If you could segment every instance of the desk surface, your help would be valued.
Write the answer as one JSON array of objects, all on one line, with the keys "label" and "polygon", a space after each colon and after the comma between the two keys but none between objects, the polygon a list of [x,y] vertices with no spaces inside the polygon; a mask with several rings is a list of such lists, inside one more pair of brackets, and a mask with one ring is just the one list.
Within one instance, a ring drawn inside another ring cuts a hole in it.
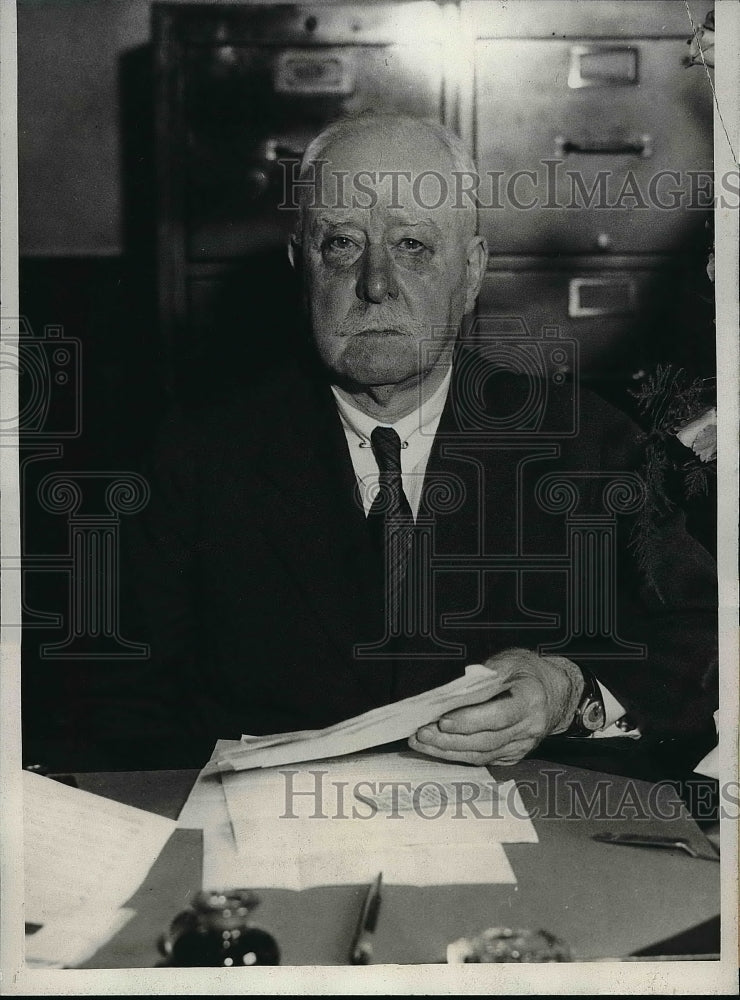
[{"label": "desk surface", "polygon": [[[447,942],[492,926],[543,928],[566,940],[578,960],[627,956],[698,926],[719,914],[719,865],[678,852],[601,844],[591,839],[592,834],[609,830],[682,836],[708,854],[712,848],[669,787],[537,760],[526,760],[513,767],[490,769],[495,779],[515,778],[539,835],[539,843],[504,845],[518,881],[516,885],[415,887],[385,886],[382,913],[376,934],[375,953],[377,963],[426,963],[443,961]],[[87,968],[153,967],[160,961],[156,945],[158,935],[200,887],[202,854],[201,831],[176,830],[145,882],[129,903],[137,916],[82,967]],[[281,946],[283,965],[344,965],[366,885],[318,888],[304,891],[262,890],[257,922],[273,933]],[[80,787],[175,819],[196,777],[196,771],[160,771],[78,775]],[[698,950],[693,942],[686,951]]]}]

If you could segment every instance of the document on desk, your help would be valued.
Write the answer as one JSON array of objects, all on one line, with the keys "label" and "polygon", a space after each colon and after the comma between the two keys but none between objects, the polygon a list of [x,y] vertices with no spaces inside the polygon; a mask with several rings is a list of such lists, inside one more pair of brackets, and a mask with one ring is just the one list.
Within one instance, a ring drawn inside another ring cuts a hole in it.
[{"label": "document on desk", "polygon": [[238,874],[241,884],[299,889],[322,885],[364,883],[382,869],[384,883],[417,885],[514,883],[516,879],[501,844],[508,842],[537,842],[537,836],[513,782],[496,783],[485,768],[434,761],[408,750],[398,753],[363,754],[300,765],[223,774],[221,780],[234,839],[234,849],[225,855],[222,828],[219,847],[228,863],[208,858],[209,844],[205,843],[204,877],[224,884],[224,876]]},{"label": "document on desk", "polygon": [[67,918],[92,906],[111,912],[122,906],[140,886],[176,825],[172,820],[83,791],[24,770],[23,777],[25,905],[25,922],[44,925]]},{"label": "document on desk", "polygon": [[240,748],[223,750],[207,770],[235,771],[275,766],[348,754],[409,737],[420,727],[435,720],[446,711],[488,700],[506,688],[494,671],[480,664],[467,666],[464,675],[449,683],[412,697],[385,705],[321,730],[306,730],[258,737],[244,736]]},{"label": "document on desk", "polygon": [[112,909],[108,906],[94,903],[52,919],[25,939],[25,962],[31,968],[53,968],[76,967],[89,959],[101,947],[125,926],[135,915],[134,909],[119,907]]}]

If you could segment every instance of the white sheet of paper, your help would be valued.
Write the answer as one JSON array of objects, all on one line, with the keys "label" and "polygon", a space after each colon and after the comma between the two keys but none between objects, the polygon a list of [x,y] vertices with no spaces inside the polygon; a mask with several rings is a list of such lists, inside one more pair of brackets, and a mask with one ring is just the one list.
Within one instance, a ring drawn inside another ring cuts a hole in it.
[{"label": "white sheet of paper", "polygon": [[135,910],[124,908],[111,910],[101,909],[99,905],[93,904],[52,920],[35,933],[25,938],[25,961],[31,967],[55,968],[74,967],[84,962],[117,933],[134,916]]},{"label": "white sheet of paper", "polygon": [[[211,774],[207,764],[199,774],[177,819],[178,828],[206,830],[209,826],[219,826],[221,818],[230,824],[219,773]],[[237,748],[241,743],[237,740],[222,740],[216,742],[209,763],[213,762],[224,750]]]},{"label": "white sheet of paper", "polygon": [[[242,871],[243,858],[238,854],[219,772],[208,777],[205,767],[199,775],[178,818],[178,828],[201,829],[203,838],[202,889],[216,889],[237,885],[249,885],[248,873]],[[239,741],[219,740],[215,745],[211,760],[226,748],[238,745]]]},{"label": "white sheet of paper", "polygon": [[385,705],[321,730],[310,730],[259,737],[245,736],[239,749],[227,749],[218,755],[217,762],[207,767],[209,771],[217,767],[224,771],[269,767],[348,754],[409,737],[420,727],[435,720],[446,711],[487,700],[504,690],[504,686],[494,671],[480,664],[467,666],[464,675],[449,683],[412,697]]},{"label": "white sheet of paper", "polygon": [[[360,840],[360,849],[351,835],[341,851],[329,850],[328,826],[346,821],[323,819],[318,852],[298,854],[295,843],[288,849],[294,853],[285,854],[273,835],[279,824],[297,821],[276,819],[270,823],[270,801],[276,801],[275,793],[252,797],[247,811],[256,822],[267,821],[263,832],[268,835],[266,852],[258,842],[243,843],[244,850],[238,850],[227,806],[225,788],[241,786],[249,792],[250,787],[275,785],[286,777],[273,769],[210,777],[201,772],[178,819],[178,826],[203,830],[203,889],[216,889],[231,885],[299,890],[318,885],[368,883],[382,868],[385,883],[410,885],[515,883],[516,879],[500,841],[534,842],[538,839],[513,782],[494,786],[498,796],[495,830],[499,840],[466,844],[458,841],[458,828],[447,827],[454,835],[454,841],[395,846],[382,838],[373,844]],[[296,791],[310,771],[332,771],[335,780],[347,780],[347,772],[360,768],[367,779],[369,759],[379,781],[411,781],[415,789],[424,780],[441,780],[447,784],[456,780],[486,784],[492,781],[486,769],[435,761],[407,751],[403,752],[367,755],[285,769],[300,773],[294,780]],[[296,816],[313,812],[313,795],[294,798]],[[213,751],[215,756],[235,741],[219,741]],[[328,775],[322,781],[328,789],[327,805],[335,802],[334,790],[327,785]],[[356,821],[353,828],[362,836],[368,822]],[[423,820],[432,829],[440,820]],[[285,786],[279,786],[278,805]]]},{"label": "white sheet of paper", "polygon": [[172,820],[24,771],[23,776],[25,902],[26,922],[43,924],[91,905],[110,912],[123,905],[140,886],[176,825]]},{"label": "white sheet of paper", "polygon": [[258,844],[270,844],[270,850],[283,854],[291,848],[302,854],[355,849],[358,842],[401,846],[407,844],[537,842],[536,832],[524,809],[513,782],[497,784],[485,768],[434,760],[410,751],[356,755],[325,761],[222,775],[222,783],[238,850],[253,852]]},{"label": "white sheet of paper", "polygon": [[715,746],[694,768],[694,772],[719,780],[719,767],[720,761],[719,746]]},{"label": "white sheet of paper", "polygon": [[281,859],[275,855],[244,854],[237,851],[214,853],[204,871],[203,878],[204,888],[217,889],[236,884],[257,888],[285,889],[298,891],[320,886],[369,883],[382,871],[384,884],[420,886],[451,884],[493,884],[516,883],[516,878],[501,844],[484,845],[411,845],[400,847],[376,847],[337,853],[325,852]]},{"label": "white sheet of paper", "polygon": [[[385,882],[414,885],[511,882],[516,880],[500,844],[507,842],[537,842],[537,836],[513,782],[496,784],[486,769],[435,761],[409,751],[397,753],[366,754],[278,769],[274,768],[221,775],[235,843],[229,862],[250,885],[300,889],[318,885],[360,883],[382,869]],[[209,879],[225,875],[220,861],[207,865]]]},{"label": "white sheet of paper", "polygon": [[367,849],[359,851],[308,856],[299,860],[298,867],[301,888],[316,885],[369,883],[382,871],[384,884],[422,886],[446,884],[516,884],[516,877],[501,844],[490,844],[484,847],[466,845],[426,844],[395,848]]}]

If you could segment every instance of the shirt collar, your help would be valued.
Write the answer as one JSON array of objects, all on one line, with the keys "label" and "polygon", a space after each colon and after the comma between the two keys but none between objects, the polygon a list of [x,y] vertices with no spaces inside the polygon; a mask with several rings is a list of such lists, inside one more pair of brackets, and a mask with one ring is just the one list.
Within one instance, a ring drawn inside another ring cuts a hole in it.
[{"label": "shirt collar", "polygon": [[369,446],[372,432],[376,426],[389,426],[396,430],[403,444],[416,435],[433,435],[445,405],[449,391],[452,371],[451,366],[442,382],[432,395],[413,411],[393,424],[384,423],[368,415],[344,398],[333,385],[332,389],[343,426],[357,437],[358,443],[365,447]]}]

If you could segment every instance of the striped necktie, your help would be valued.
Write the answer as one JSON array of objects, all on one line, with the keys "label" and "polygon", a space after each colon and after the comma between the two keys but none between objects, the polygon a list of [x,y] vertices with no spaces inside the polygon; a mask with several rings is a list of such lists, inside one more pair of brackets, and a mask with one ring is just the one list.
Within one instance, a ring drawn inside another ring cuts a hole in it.
[{"label": "striped necktie", "polygon": [[401,442],[396,430],[378,425],[371,434],[371,443],[379,470],[379,489],[368,514],[368,524],[376,550],[382,556],[389,613],[395,618],[400,610],[400,597],[406,575],[407,565],[413,541],[414,521],[409,503],[403,489],[401,465]]},{"label": "striped necktie", "polygon": [[379,488],[368,515],[368,521],[373,533],[381,548],[387,536],[390,527],[413,525],[413,515],[407,498],[403,489],[401,463],[401,441],[396,431],[389,427],[378,426],[372,431],[371,440],[373,452],[379,468]]}]

